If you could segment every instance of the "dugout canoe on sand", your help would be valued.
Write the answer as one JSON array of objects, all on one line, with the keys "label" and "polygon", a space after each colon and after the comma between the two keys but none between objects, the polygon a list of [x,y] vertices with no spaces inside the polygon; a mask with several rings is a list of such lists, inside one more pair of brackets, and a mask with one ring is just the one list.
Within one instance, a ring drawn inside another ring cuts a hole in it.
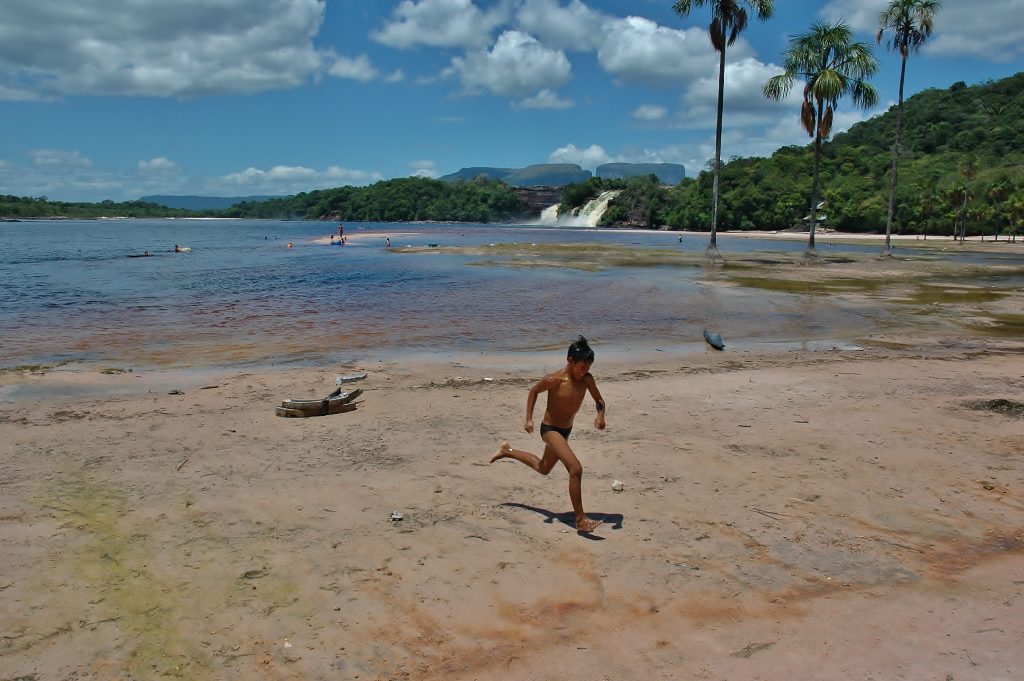
[{"label": "dugout canoe on sand", "polygon": [[281,417],[302,418],[349,412],[357,409],[353,401],[362,394],[362,390],[358,389],[353,391],[339,394],[320,399],[292,399],[284,400],[275,410],[276,415]]}]

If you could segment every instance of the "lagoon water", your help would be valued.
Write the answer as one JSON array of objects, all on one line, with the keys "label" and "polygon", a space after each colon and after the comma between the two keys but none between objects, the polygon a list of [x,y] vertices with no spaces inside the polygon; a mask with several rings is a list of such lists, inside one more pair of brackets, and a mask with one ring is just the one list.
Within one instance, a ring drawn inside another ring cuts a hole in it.
[{"label": "lagoon water", "polygon": [[[673,347],[700,347],[702,327],[719,329],[729,343],[799,342],[859,337],[885,324],[885,312],[837,306],[826,297],[716,285],[715,274],[697,267],[614,267],[596,271],[547,267],[513,267],[500,256],[404,251],[406,246],[485,246],[504,243],[603,243],[703,252],[707,236],[659,232],[643,233],[501,225],[443,224],[346,224],[347,247],[321,243],[336,224],[321,222],[173,220],[60,221],[0,222],[0,276],[5,291],[0,301],[0,367],[68,361],[99,362],[112,366],[207,367],[358,361],[420,353],[521,353],[560,349],[581,332],[601,349],[653,351]],[[724,251],[803,250],[803,243],[738,239],[721,242]],[[818,248],[875,251],[877,246],[827,246]],[[192,248],[190,253],[173,253],[175,243]],[[149,251],[153,257],[127,257]]]}]

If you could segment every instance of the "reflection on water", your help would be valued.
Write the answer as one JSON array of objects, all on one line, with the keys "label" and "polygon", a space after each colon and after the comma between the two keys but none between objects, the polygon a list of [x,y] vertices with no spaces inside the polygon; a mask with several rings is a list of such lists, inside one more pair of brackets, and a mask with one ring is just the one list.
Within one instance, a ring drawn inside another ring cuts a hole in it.
[{"label": "reflection on water", "polygon": [[[869,292],[882,284],[844,278],[813,284],[760,277],[738,266],[724,272],[694,266],[707,237],[658,232],[637,233],[474,225],[345,225],[350,244],[341,248],[322,243],[333,224],[308,222],[141,220],[4,223],[0,266],[6,294],[0,298],[0,366],[79,360],[136,366],[197,366],[357,360],[413,352],[524,352],[558,348],[581,332],[602,348],[648,348],[699,342],[703,327],[721,330],[733,343],[799,342],[864,336],[894,324],[891,311],[819,294]],[[746,266],[757,266],[757,258],[782,261],[803,249],[803,243],[730,240],[722,250],[752,254]],[[996,293],[928,286],[926,295],[993,300]],[[819,249],[836,260],[877,251],[877,246],[839,245]],[[173,253],[174,243],[192,247],[190,253]],[[127,257],[147,250],[156,255],[148,258]],[[390,235],[395,249],[384,246]]]}]

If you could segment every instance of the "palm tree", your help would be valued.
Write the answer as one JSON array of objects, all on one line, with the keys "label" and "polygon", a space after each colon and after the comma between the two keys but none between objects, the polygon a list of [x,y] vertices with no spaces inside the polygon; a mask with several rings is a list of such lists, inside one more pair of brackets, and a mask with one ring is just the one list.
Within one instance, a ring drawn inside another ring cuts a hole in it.
[{"label": "palm tree", "polygon": [[965,178],[963,184],[958,184],[957,188],[962,192],[963,199],[960,214],[960,221],[961,225],[960,234],[960,241],[964,242],[966,238],[967,207],[969,199],[974,198],[974,193],[969,184],[977,174],[977,169],[973,158],[970,156],[960,170],[961,175]]},{"label": "palm tree", "polygon": [[875,105],[878,98],[876,90],[867,80],[878,70],[878,63],[869,44],[852,41],[852,30],[843,21],[832,24],[821,22],[815,23],[808,32],[792,38],[783,59],[784,72],[769,79],[763,87],[764,96],[777,102],[787,95],[798,78],[805,82],[801,112],[801,122],[808,135],[814,138],[814,161],[808,245],[805,256],[809,258],[816,256],[814,241],[818,206],[820,163],[822,141],[830,136],[834,112],[840,98],[848,94],[858,106],[867,109]]},{"label": "palm tree", "polygon": [[687,16],[692,8],[707,5],[711,8],[712,21],[709,26],[709,34],[712,45],[720,55],[719,62],[715,154],[713,172],[713,196],[711,220],[711,237],[706,252],[707,257],[717,262],[722,261],[717,246],[717,230],[723,111],[724,93],[724,75],[726,60],[726,47],[732,45],[748,23],[748,15],[744,3],[750,7],[760,21],[764,21],[771,17],[774,9],[772,0],[745,0],[741,2],[737,0],[676,0],[673,6],[674,11],[682,16]]},{"label": "palm tree", "polygon": [[876,39],[880,44],[885,30],[891,30],[893,35],[888,44],[889,49],[899,51],[901,56],[901,69],[895,127],[895,140],[892,150],[892,163],[890,183],[890,193],[883,256],[891,255],[891,234],[895,211],[898,161],[901,152],[900,141],[904,93],[904,87],[907,59],[911,51],[916,53],[932,33],[934,22],[934,15],[941,6],[941,0],[892,0],[889,5],[879,16],[880,27]]}]

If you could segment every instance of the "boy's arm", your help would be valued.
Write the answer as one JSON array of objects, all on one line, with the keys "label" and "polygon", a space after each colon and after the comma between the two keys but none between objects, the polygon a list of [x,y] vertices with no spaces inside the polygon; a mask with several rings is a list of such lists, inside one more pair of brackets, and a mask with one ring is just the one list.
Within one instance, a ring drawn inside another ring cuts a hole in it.
[{"label": "boy's arm", "polygon": [[545,376],[530,389],[527,400],[526,409],[526,417],[524,429],[527,433],[532,433],[534,429],[533,420],[533,414],[537,398],[540,393],[550,391],[551,383],[551,376]]},{"label": "boy's arm", "polygon": [[592,375],[588,374],[587,379],[587,387],[591,395],[595,400],[597,412],[594,423],[595,427],[599,429],[604,429],[606,425],[605,419],[606,411],[606,405],[600,392]]}]

